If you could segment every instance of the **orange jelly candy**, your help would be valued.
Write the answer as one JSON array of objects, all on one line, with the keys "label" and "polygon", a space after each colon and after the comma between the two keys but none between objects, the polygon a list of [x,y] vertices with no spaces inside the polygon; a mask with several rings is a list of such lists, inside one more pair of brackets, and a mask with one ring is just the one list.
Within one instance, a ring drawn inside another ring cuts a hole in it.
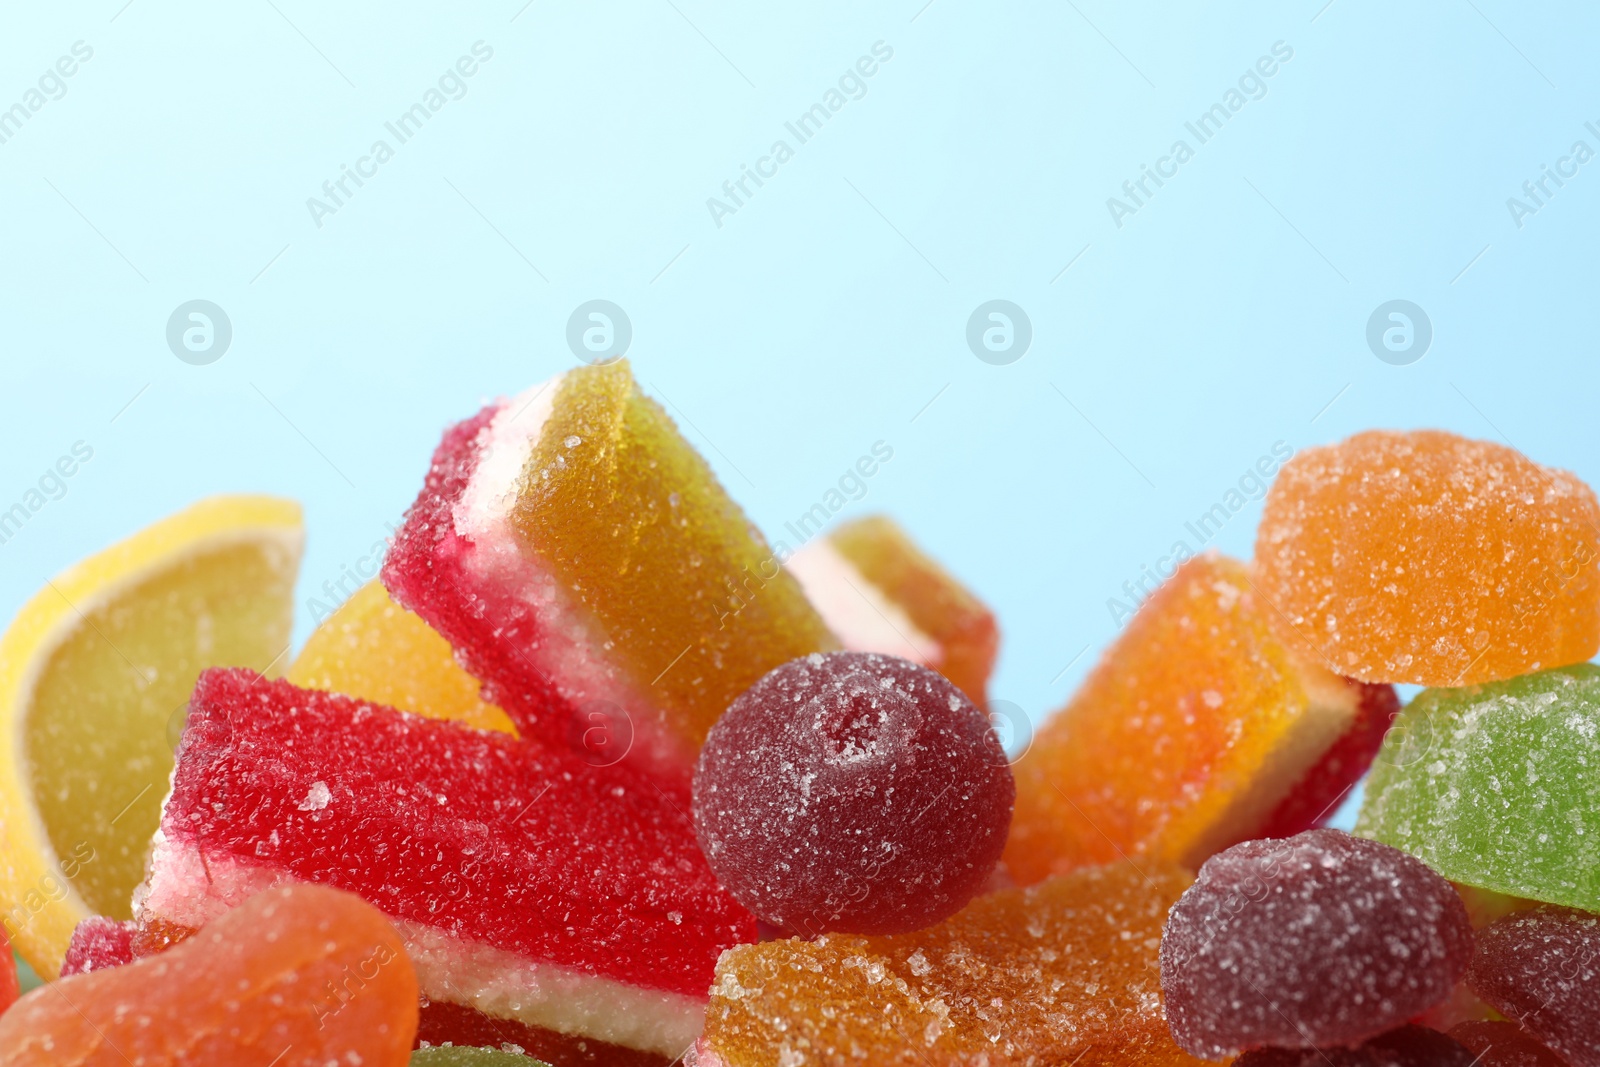
[{"label": "orange jelly candy", "polygon": [[1199,1064],[1174,1045],[1160,995],[1158,948],[1166,913],[1191,880],[1174,867],[1120,865],[1081,870],[1028,889],[1007,890],[982,897],[943,923],[914,933],[881,937],[829,935],[815,941],[787,940],[740,946],[723,954],[713,988],[704,1035],[686,1062],[701,1067],[786,1067],[791,1064],[899,1064],[927,1067],[960,1064],[1070,1064],[1093,1067]]},{"label": "orange jelly candy", "polygon": [[404,1067],[410,1056],[418,1021],[418,986],[413,967],[396,932],[382,914],[353,895],[324,887],[301,885],[265,891],[168,951],[125,965],[64,979],[33,991],[0,1018],[0,1067],[163,1067],[197,1063],[210,1067]]},{"label": "orange jelly candy", "polygon": [[1512,449],[1439,431],[1373,431],[1296,455],[1279,473],[1267,497],[1255,548],[1261,590],[1274,606],[1284,629],[1340,673],[1368,681],[1455,687],[1495,681],[1589,659],[1600,647],[1600,506],[1590,488],[1568,472],[1540,466]]},{"label": "orange jelly candy", "polygon": [[1214,553],[1189,560],[1145,602],[1066,707],[1039,730],[1031,748],[1014,768],[1018,798],[1004,861],[1020,884],[1074,868],[1142,855],[1196,869],[1213,852],[1266,832],[1288,836],[1312,825],[1365,769],[1398,705],[1389,687],[1360,686],[1296,656],[1271,628],[1244,564]]},{"label": "orange jelly candy", "polygon": [[480,699],[478,681],[456,662],[449,643],[416,615],[392,601],[381,583],[375,580],[363,586],[316,628],[287,672],[287,679],[298,686],[336,692],[428,717],[456,721],[473,728],[517,733],[505,711]]}]

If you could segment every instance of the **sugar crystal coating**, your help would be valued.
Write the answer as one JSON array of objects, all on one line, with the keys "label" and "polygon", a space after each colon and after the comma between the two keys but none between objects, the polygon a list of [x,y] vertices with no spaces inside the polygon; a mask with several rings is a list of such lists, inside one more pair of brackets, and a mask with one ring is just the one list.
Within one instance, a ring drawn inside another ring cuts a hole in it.
[{"label": "sugar crystal coating", "polygon": [[446,432],[421,491],[383,566],[382,579],[392,595],[450,641],[463,665],[484,682],[484,697],[505,710],[523,736],[588,750],[597,762],[642,765],[685,800],[695,755],[710,726],[736,695],[766,671],[797,655],[837,647],[836,641],[762,538],[658,403],[643,394],[625,362],[573,369],[523,397],[497,403]]},{"label": "sugar crystal coating", "polygon": [[1454,881],[1520,897],[1600,911],[1600,666],[1581,664],[1504,681],[1459,689],[1430,689],[1418,695],[1399,716],[1376,761],[1355,831],[1405,850]]},{"label": "sugar crystal coating", "polygon": [[301,880],[358,893],[396,920],[429,998],[461,1003],[536,1026],[675,1056],[694,1037],[719,952],[755,936],[755,921],[717,884],[698,847],[689,817],[650,781],[622,767],[594,768],[568,749],[531,746],[498,732],[479,731],[236,670],[213,669],[202,674],[194,694],[162,825],[136,911],[141,921],[198,927],[260,886]]},{"label": "sugar crystal coating", "polygon": [[1532,1035],[1565,1057],[1573,1067],[1600,1066],[1600,916],[1565,908],[1543,907],[1498,919],[1482,931],[1467,979],[1474,991]]},{"label": "sugar crystal coating", "polygon": [[1366,681],[1448,686],[1476,684],[1585,660],[1600,649],[1600,508],[1591,489],[1569,472],[1539,466],[1511,448],[1426,429],[1414,432],[1368,431],[1334,445],[1304,450],[1282,467],[1266,499],[1255,550],[1260,585],[1286,635],[1314,650],[1334,671]]},{"label": "sugar crystal coating", "polygon": [[1529,1035],[1514,1023],[1503,1021],[1468,1021],[1453,1027],[1447,1032],[1477,1057],[1477,1067],[1571,1067],[1559,1055]]},{"label": "sugar crystal coating", "polygon": [[1397,705],[1391,689],[1355,684],[1297,656],[1274,632],[1244,564],[1210,553],[1188,561],[1142,605],[1064,710],[1044,724],[1016,768],[1018,800],[1005,862],[1021,883],[1078,866],[1140,855],[1194,867],[1217,850],[1268,831],[1288,835],[1313,826],[1364,772]]},{"label": "sugar crystal coating", "polygon": [[209,1067],[324,1067],[332,1063],[365,1067],[405,1067],[418,1021],[417,980],[397,933],[378,911],[352,895],[313,885],[265,891],[170,951],[123,966],[67,978],[33,992],[0,1018],[0,1067],[54,1067],[203,1064]]},{"label": "sugar crystal coating", "polygon": [[1006,1067],[1047,1064],[1082,1067],[1175,1067],[1198,1064],[1173,1044],[1162,1008],[1156,965],[1162,917],[1190,879],[1181,869],[1154,865],[1085,868],[1024,890],[1005,890],[981,897],[955,916],[926,930],[880,938],[830,934],[815,941],[785,940],[737,947],[723,956],[694,1063],[707,1067],[789,1067],[802,1064],[869,1064],[891,1067]]},{"label": "sugar crystal coating", "polygon": [[1234,1067],[1483,1067],[1471,1051],[1450,1036],[1428,1028],[1413,1025],[1398,1028],[1354,1047],[1307,1048],[1303,1049],[1272,1048],[1249,1051],[1234,1062]]},{"label": "sugar crystal coating", "polygon": [[100,916],[93,916],[80,922],[75,929],[61,968],[61,976],[65,977],[130,963],[134,958],[133,939],[136,924],[130,921],[119,921]]},{"label": "sugar crystal coating", "polygon": [[1161,948],[1161,980],[1175,1039],[1194,1055],[1215,1059],[1260,1046],[1302,1048],[1355,1043],[1401,1024],[1448,997],[1470,961],[1473,942],[1466,909],[1450,884],[1404,852],[1325,828],[1287,839],[1244,842],[1207,860],[1194,884],[1171,910]]},{"label": "sugar crystal coating", "polygon": [[713,871],[736,898],[773,925],[811,935],[826,931],[893,933],[923,928],[960,910],[990,874],[1004,847],[1015,792],[1006,756],[983,713],[947,679],[924,667],[875,653],[838,652],[798,658],[766,674],[735,701],[709,735],[693,780],[695,829]]}]

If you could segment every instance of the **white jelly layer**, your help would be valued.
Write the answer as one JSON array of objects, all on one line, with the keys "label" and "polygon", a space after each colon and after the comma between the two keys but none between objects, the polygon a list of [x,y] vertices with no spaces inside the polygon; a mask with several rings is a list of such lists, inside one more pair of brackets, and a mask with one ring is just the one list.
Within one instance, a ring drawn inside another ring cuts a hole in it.
[{"label": "white jelly layer", "polygon": [[[456,937],[436,927],[404,920],[394,921],[416,970],[421,991],[428,999],[472,1007],[488,1015],[554,1031],[676,1057],[696,1038],[703,1026],[705,1001],[676,993],[640,987],[517,954],[480,942]],[[158,919],[196,929],[264,889],[299,881],[282,870],[248,865],[227,857],[205,856],[191,846],[177,845],[158,832],[146,882],[135,894],[135,916],[141,920]]]},{"label": "white jelly layer", "polygon": [[808,544],[787,559],[784,566],[799,582],[806,596],[846,649],[894,655],[929,667],[937,667],[944,658],[939,642],[919,629],[899,605],[890,600],[824,537]]}]

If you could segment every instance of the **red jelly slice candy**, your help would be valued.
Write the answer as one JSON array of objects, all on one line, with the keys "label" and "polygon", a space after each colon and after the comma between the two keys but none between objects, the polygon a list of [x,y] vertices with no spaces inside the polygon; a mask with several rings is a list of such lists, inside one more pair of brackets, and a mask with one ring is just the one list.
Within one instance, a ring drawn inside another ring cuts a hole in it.
[{"label": "red jelly slice candy", "polygon": [[714,871],[736,897],[769,923],[810,935],[828,931],[887,934],[922,929],[961,910],[990,874],[1004,848],[1015,792],[1006,756],[984,714],[945,677],[905,660],[873,653],[840,652],[800,657],[768,673],[734,702],[710,732],[693,780],[696,830]]},{"label": "red jelly slice candy", "polygon": [[1354,1044],[1405,1022],[1447,998],[1471,959],[1473,936],[1464,905],[1451,885],[1416,859],[1385,845],[1324,828],[1288,839],[1245,842],[1212,857],[1170,913],[1161,946],[1161,977],[1169,1019],[1178,1044],[1194,1055],[1214,1059],[1259,1046],[1299,1048]]},{"label": "red jelly slice candy", "polygon": [[535,1026],[674,1056],[696,1035],[719,953],[755,936],[754,919],[718,886],[699,851],[689,819],[651,783],[619,768],[593,768],[574,753],[527,746],[504,734],[484,732],[258,676],[246,670],[211,670],[197,684],[150,870],[135,913],[142,923],[196,927],[264,885],[298,880],[336,886],[371,901],[396,921],[429,999],[458,1003]]},{"label": "red jelly slice candy", "polygon": [[1575,1067],[1600,1066],[1600,916],[1565,908],[1543,907],[1506,916],[1481,931],[1467,982],[1476,993],[1506,1016],[1519,1022],[1523,1029],[1565,1057]]}]

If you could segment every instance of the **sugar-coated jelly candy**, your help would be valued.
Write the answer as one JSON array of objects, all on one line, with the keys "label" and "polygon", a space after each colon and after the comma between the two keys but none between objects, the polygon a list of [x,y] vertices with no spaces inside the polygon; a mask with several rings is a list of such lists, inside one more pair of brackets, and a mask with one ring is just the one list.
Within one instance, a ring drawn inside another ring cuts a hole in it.
[{"label": "sugar-coated jelly candy", "polygon": [[528,745],[502,733],[481,731],[235,670],[209,670],[196,685],[162,825],[134,913],[141,922],[197,928],[263,886],[298,881],[331,885],[357,893],[395,919],[427,996],[537,1027],[674,1056],[697,1034],[716,960],[723,949],[755,938],[755,921],[716,882],[698,847],[688,816],[651,781],[622,767],[593,768],[571,749]]},{"label": "sugar-coated jelly candy", "polygon": [[1566,1058],[1573,1067],[1600,1066],[1600,915],[1565,908],[1543,907],[1503,917],[1481,931],[1467,980],[1476,993],[1539,1040]]},{"label": "sugar-coated jelly candy", "polygon": [[1016,769],[1018,799],[1005,861],[1020,883],[1033,882],[1054,871],[1141,855],[1194,868],[1220,848],[1267,833],[1287,836],[1315,825],[1365,771],[1398,704],[1391,687],[1355,684],[1295,655],[1268,625],[1269,608],[1255,594],[1245,565],[1214,553],[1188,560],[1138,611],[1066,707],[1042,727]]},{"label": "sugar-coated jelly candy", "polygon": [[900,1067],[1005,1067],[1052,1064],[1092,1067],[1176,1067],[1198,1063],[1174,1045],[1162,1008],[1156,965],[1162,918],[1190,878],[1177,867],[1124,865],[1082,869],[1027,889],[1005,890],[978,898],[951,919],[925,930],[886,937],[829,934],[815,941],[785,940],[740,946],[722,956],[702,1039],[686,1062],[701,1067],[786,1067],[793,1064],[867,1064]]},{"label": "sugar-coated jelly candy", "polygon": [[804,545],[784,562],[785,568],[798,579],[808,599],[847,649],[895,655],[938,670],[982,708],[987,707],[986,688],[998,650],[999,630],[993,613],[971,592],[914,543],[906,531],[888,517],[879,515],[851,521]]},{"label": "sugar-coated jelly candy", "polygon": [[320,886],[292,886],[262,892],[168,952],[122,966],[66,978],[35,991],[0,1018],[0,1067],[178,1067],[192,1063],[216,1067],[326,1067],[331,1064],[371,1067],[406,1067],[418,1019],[418,981],[398,935],[382,914],[353,895]]},{"label": "sugar-coated jelly candy", "polygon": [[1528,1034],[1515,1024],[1504,1021],[1469,1021],[1453,1027],[1447,1032],[1477,1057],[1477,1067],[1570,1067],[1564,1059]]},{"label": "sugar-coated jelly candy", "polygon": [[80,922],[74,930],[60,972],[63,977],[87,973],[132,962],[134,957],[133,942],[135,924],[130,921],[120,921],[101,916],[93,916]]},{"label": "sugar-coated jelly candy", "polygon": [[712,870],[734,896],[769,924],[810,935],[823,932],[898,933],[922,928],[958,912],[990,875],[1004,847],[1015,791],[1006,755],[983,713],[945,677],[901,658],[865,652],[836,652],[799,658],[774,669],[736,699],[708,736],[694,776],[693,808],[696,831]]},{"label": "sugar-coated jelly candy", "polygon": [[1600,911],[1600,666],[1581,664],[1505,681],[1460,689],[1430,689],[1418,695],[1401,714],[1376,761],[1355,831],[1410,852],[1452,880],[1510,895]]},{"label": "sugar-coated jelly candy", "polygon": [[1260,586],[1286,632],[1324,657],[1333,670],[1366,681],[1461,687],[1590,659],[1600,647],[1600,508],[1591,489],[1569,472],[1543,467],[1510,448],[1435,430],[1411,432],[1368,431],[1334,445],[1304,450],[1284,465],[1268,493],[1255,545]]},{"label": "sugar-coated jelly candy", "polygon": [[417,1050],[412,1054],[408,1067],[552,1067],[542,1062],[519,1053],[486,1048],[471,1048],[450,1046]]},{"label": "sugar-coated jelly candy", "polygon": [[1425,1027],[1412,1025],[1401,1027],[1371,1039],[1355,1047],[1299,1048],[1266,1048],[1248,1052],[1234,1061],[1233,1067],[1483,1067],[1470,1050],[1450,1036]]},{"label": "sugar-coated jelly candy", "polygon": [[1335,830],[1320,828],[1289,839],[1244,842],[1210,858],[1170,914],[1161,947],[1161,981],[1173,1033],[1180,1046],[1200,1057],[1215,1059],[1256,1047],[1304,1048],[1355,1043],[1398,1026],[1446,998],[1467,969],[1474,940],[1464,904],[1451,885],[1414,858],[1398,850]]},{"label": "sugar-coated jelly candy", "polygon": [[625,361],[573,369],[519,397],[499,402],[446,432],[425,483],[387,557],[381,577],[393,596],[450,640],[463,664],[485,683],[484,697],[503,708],[523,734],[602,749],[600,757],[641,763],[684,792],[705,733],[737,695],[767,671],[796,656],[836,647],[836,641],[771,550],[660,406],[640,391]]},{"label": "sugar-coated jelly candy", "polygon": [[414,614],[394,603],[380,582],[372,581],[358,589],[314,630],[284,676],[288,681],[303,687],[336,692],[432,718],[450,719],[476,728],[516,732],[505,712],[480,698],[480,683],[455,662],[450,644]]}]

